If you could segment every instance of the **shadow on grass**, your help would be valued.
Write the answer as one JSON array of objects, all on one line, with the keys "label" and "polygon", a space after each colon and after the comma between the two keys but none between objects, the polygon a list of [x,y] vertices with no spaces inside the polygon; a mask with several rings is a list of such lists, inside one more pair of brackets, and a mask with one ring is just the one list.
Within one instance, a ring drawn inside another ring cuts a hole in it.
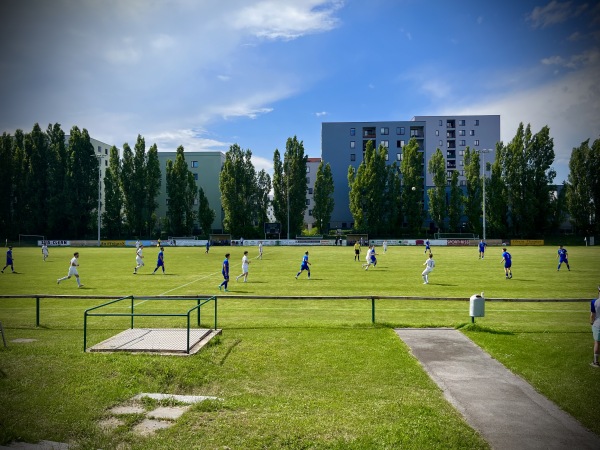
[{"label": "shadow on grass", "polygon": [[460,324],[455,328],[462,331],[483,332],[491,334],[504,335],[515,335],[515,332],[508,331],[496,330],[492,328],[486,327],[471,323],[467,323],[463,324]]}]

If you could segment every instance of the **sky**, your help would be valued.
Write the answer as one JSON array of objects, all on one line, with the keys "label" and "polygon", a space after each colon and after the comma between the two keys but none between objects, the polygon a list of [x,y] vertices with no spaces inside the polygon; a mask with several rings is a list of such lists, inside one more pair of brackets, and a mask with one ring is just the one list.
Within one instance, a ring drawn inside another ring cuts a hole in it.
[{"label": "sky", "polygon": [[73,125],[87,129],[91,137],[122,149],[124,142],[134,146],[138,135],[144,136],[147,148],[156,143],[160,151],[175,151],[180,144],[188,151],[216,150],[226,152],[233,143],[252,151],[254,167],[272,172],[274,150],[284,153],[287,138],[297,136],[309,157],[321,156],[321,122],[380,121],[409,120],[418,115],[500,114],[502,141],[511,141],[520,122],[530,124],[534,133],[547,125],[554,140],[556,182],[566,181],[571,150],[586,140],[600,139],[600,1],[510,0],[505,2],[469,1],[366,0],[1,0],[0,5],[0,132],[30,131],[37,122],[43,128],[58,122],[67,134]]}]

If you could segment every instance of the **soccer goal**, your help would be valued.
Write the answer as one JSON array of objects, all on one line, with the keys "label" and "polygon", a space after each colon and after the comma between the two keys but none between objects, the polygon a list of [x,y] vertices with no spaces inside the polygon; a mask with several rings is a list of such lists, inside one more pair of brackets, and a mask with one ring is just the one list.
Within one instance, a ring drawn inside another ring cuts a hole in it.
[{"label": "soccer goal", "polygon": [[44,235],[24,234],[19,234],[19,246],[38,246],[38,241],[45,241],[46,239]]}]

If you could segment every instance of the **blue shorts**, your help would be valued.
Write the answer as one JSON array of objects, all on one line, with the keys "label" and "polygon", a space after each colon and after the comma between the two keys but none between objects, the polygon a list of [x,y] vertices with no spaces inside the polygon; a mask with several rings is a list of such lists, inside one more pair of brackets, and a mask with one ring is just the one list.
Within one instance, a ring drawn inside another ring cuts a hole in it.
[{"label": "blue shorts", "polygon": [[511,268],[512,263],[510,262],[505,262],[504,267],[505,268]]},{"label": "blue shorts", "polygon": [[301,264],[300,269],[300,271],[305,270],[309,270],[309,268],[307,264]]}]

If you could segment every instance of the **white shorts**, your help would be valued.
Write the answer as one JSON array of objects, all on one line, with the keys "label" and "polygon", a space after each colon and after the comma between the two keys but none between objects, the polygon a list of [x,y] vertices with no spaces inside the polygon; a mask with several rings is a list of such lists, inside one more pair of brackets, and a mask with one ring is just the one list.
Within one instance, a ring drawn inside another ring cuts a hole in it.
[{"label": "white shorts", "polygon": [[427,267],[422,273],[422,275],[425,275],[430,273],[433,269],[429,267]]},{"label": "white shorts", "polygon": [[136,257],[136,262],[138,266],[144,266],[144,262],[143,262],[142,258],[138,257]]},{"label": "white shorts", "polygon": [[242,268],[243,273],[244,273],[248,272],[249,266],[248,264],[244,264],[243,263]]},{"label": "white shorts", "polygon": [[600,342],[600,326],[592,326],[592,330],[593,336],[594,341],[596,341]]},{"label": "white shorts", "polygon": [[68,276],[78,276],[78,271],[76,266],[70,266],[68,274]]}]

